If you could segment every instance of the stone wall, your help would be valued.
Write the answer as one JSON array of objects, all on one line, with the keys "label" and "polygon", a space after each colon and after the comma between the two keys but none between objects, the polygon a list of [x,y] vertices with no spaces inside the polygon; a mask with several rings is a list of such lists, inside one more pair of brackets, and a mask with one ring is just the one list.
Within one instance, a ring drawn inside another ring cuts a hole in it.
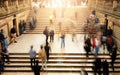
[{"label": "stone wall", "polygon": [[[0,20],[0,29],[3,29],[7,37],[8,42],[10,43],[10,31],[13,26],[13,20],[16,19],[16,24],[15,27],[16,25],[17,35],[19,35],[19,27],[18,29],[19,25],[18,27],[20,20],[25,20],[25,22],[29,14],[29,10],[25,10],[27,11],[21,12],[12,16],[10,16]],[[15,15],[16,15],[16,16],[15,17]]]}]

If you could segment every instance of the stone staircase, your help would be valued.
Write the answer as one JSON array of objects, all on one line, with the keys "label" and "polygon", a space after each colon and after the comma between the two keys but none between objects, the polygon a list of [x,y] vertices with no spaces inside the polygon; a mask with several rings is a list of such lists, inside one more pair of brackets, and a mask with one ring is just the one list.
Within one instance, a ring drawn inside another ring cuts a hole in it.
[{"label": "stone staircase", "polygon": [[[60,28],[58,24],[59,24],[60,21],[62,24],[62,30],[63,30],[67,33],[71,33],[73,32],[73,28],[76,34],[83,33],[84,33],[83,29],[84,25],[84,22],[89,13],[88,12],[88,8],[66,8],[64,14],[64,18],[61,18],[61,14],[62,10],[63,9],[59,8],[57,9],[56,10],[56,16],[57,16],[55,20],[54,18],[54,22],[52,26],[54,27],[55,31],[55,33],[59,33],[59,28]],[[54,14],[53,13],[54,8],[53,10],[53,8],[40,8],[37,13],[36,15],[37,21],[36,28],[34,30],[30,30],[30,28],[28,24],[26,27],[26,33],[35,34],[33,33],[38,34],[36,33],[41,34],[42,34],[45,27],[46,26],[50,27],[50,23],[49,19],[50,15]],[[78,16],[76,20],[75,18],[75,11],[77,11]],[[31,16],[28,17],[28,18],[32,16],[34,14],[32,13],[31,12]]]},{"label": "stone staircase", "polygon": [[[94,65],[92,64],[95,58],[93,55],[94,54],[90,54],[89,58],[86,58],[86,57],[85,53],[50,53],[50,58],[48,62],[47,63],[47,68],[41,72],[53,73],[57,73],[58,72],[63,73],[61,72],[66,73],[80,73],[80,70],[83,69],[84,69],[91,75],[93,74],[92,68],[90,68]],[[10,53],[10,64],[6,64],[5,62],[5,68],[4,72],[7,73],[11,73],[13,74],[17,73],[21,74],[25,72],[30,73],[32,73],[31,66],[30,68],[30,63],[29,54],[27,53]],[[115,71],[113,72],[111,68],[109,68],[110,72],[111,75],[115,75],[116,73],[116,75],[120,74],[120,53],[119,55],[118,53],[117,58],[115,62]],[[99,54],[98,57],[100,57],[102,59],[106,58],[108,62],[112,61],[110,60],[110,56],[107,54]],[[39,65],[41,65],[41,61],[40,59]],[[38,55],[37,58],[35,59],[38,59]]]}]

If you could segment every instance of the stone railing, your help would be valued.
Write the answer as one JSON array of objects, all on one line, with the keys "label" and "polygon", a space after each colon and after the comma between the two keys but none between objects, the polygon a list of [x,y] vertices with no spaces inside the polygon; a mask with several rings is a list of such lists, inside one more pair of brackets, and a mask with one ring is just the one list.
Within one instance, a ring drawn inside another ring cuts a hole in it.
[{"label": "stone railing", "polygon": [[96,10],[104,13],[117,18],[120,18],[120,8],[119,10],[120,7],[118,7],[118,9],[114,11],[111,6],[103,6],[98,4],[96,7],[92,6],[91,7]]},{"label": "stone railing", "polygon": [[18,12],[25,9],[29,9],[30,7],[26,5],[25,7],[22,3],[21,6],[20,4],[18,9],[16,6],[9,6],[9,9],[8,7],[9,10],[6,10],[5,7],[1,7],[0,10],[0,18],[4,16],[9,14]]}]

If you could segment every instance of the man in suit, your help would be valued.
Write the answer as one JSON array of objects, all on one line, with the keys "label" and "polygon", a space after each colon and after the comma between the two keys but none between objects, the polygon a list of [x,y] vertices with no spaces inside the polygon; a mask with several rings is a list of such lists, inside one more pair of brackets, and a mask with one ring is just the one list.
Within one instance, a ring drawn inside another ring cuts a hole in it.
[{"label": "man in suit", "polygon": [[39,67],[39,62],[40,61],[36,60],[35,65],[33,67],[34,75],[40,75],[41,69],[40,71],[41,67],[40,65]]}]

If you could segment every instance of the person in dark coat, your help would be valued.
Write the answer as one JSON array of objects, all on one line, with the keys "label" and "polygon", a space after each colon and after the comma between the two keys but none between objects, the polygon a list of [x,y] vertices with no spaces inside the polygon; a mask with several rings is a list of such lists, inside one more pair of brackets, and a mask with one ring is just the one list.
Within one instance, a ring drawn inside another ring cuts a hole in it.
[{"label": "person in dark coat", "polygon": [[108,36],[112,36],[113,35],[113,31],[110,26],[108,30],[107,29],[107,34]]},{"label": "person in dark coat", "polygon": [[96,58],[94,62],[93,63],[93,67],[92,68],[94,72],[94,75],[97,75],[97,73],[100,75],[101,75],[101,63],[102,65],[101,60],[100,58]]},{"label": "person in dark coat", "polygon": [[113,45],[113,50],[111,54],[111,66],[114,72],[114,63],[116,59],[117,53],[117,45]]},{"label": "person in dark coat", "polygon": [[114,41],[112,37],[111,36],[107,36],[106,40],[106,44],[108,52],[111,53],[112,52],[112,48],[114,44]]},{"label": "person in dark coat", "polygon": [[43,32],[43,33],[46,37],[46,42],[48,42],[49,32],[48,27],[46,26]]},{"label": "person in dark coat", "polygon": [[37,59],[36,62],[34,66],[33,67],[34,75],[40,75],[41,69],[40,71],[41,67],[40,65],[39,67],[39,61]]},{"label": "person in dark coat", "polygon": [[0,41],[4,41],[4,36],[2,32],[2,31],[1,29],[0,36]]},{"label": "person in dark coat", "polygon": [[109,62],[108,64],[107,60],[104,60],[102,63],[103,71],[103,75],[109,75]]},{"label": "person in dark coat", "polygon": [[[3,59],[1,55],[0,54],[0,75],[1,75],[1,74],[4,70],[4,61],[1,59]],[[1,51],[0,53],[1,54]]]},{"label": "person in dark coat", "polygon": [[51,49],[48,42],[46,42],[46,44],[44,48],[47,56],[47,62],[49,59],[49,53]]},{"label": "person in dark coat", "polygon": [[107,30],[108,26],[108,21],[109,23],[107,16],[107,14],[105,14],[105,35],[107,35],[107,31],[108,29]]},{"label": "person in dark coat", "polygon": [[90,50],[91,52],[91,43],[90,38],[88,38],[85,40],[85,44],[84,48],[86,52],[86,57],[90,56],[89,55]]},{"label": "person in dark coat", "polygon": [[[2,45],[2,50],[1,54],[3,58],[3,61],[8,63],[9,65],[10,61],[9,52],[8,51],[4,45]],[[6,58],[7,61],[5,61]]]},{"label": "person in dark coat", "polygon": [[54,32],[53,28],[50,32],[50,42],[53,42],[54,40]]}]

